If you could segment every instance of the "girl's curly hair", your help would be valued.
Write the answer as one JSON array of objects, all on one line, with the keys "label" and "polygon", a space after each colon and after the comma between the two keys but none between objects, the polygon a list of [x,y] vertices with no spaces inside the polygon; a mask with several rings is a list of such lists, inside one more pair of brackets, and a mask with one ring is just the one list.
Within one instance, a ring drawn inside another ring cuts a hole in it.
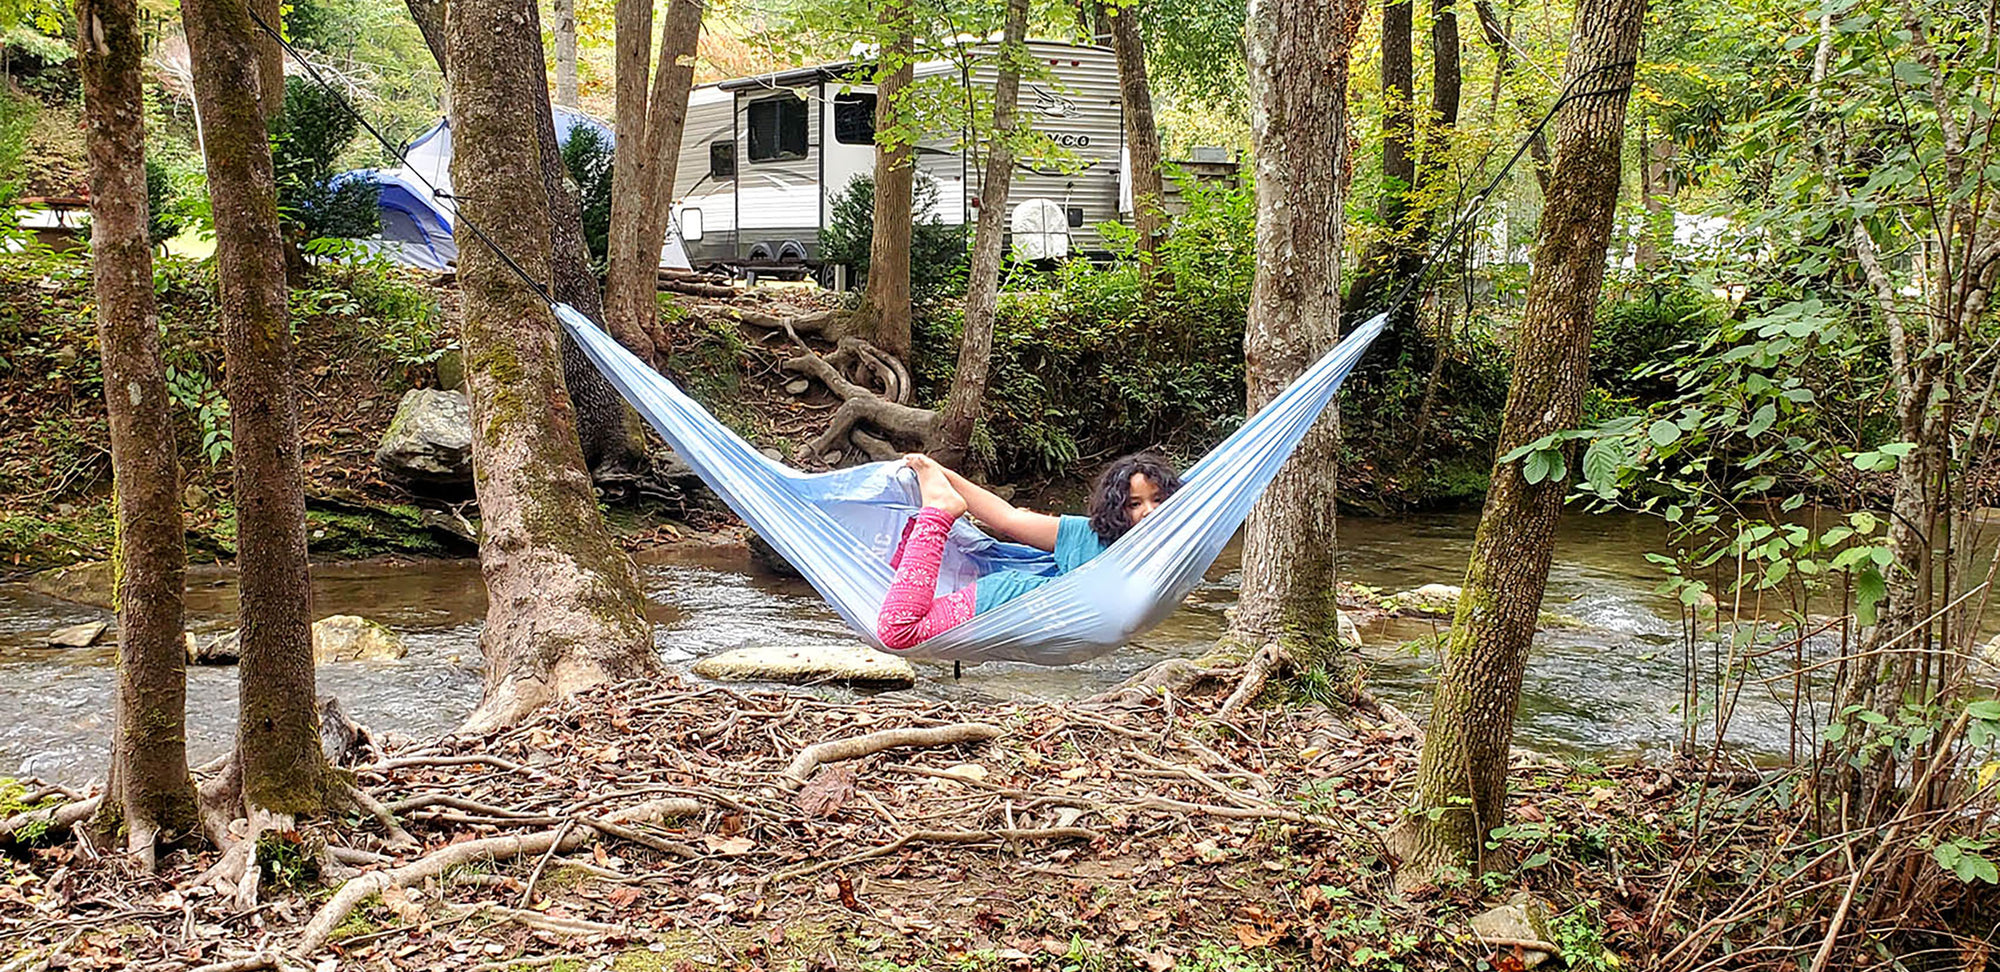
[{"label": "girl's curly hair", "polygon": [[1107,546],[1126,533],[1135,525],[1128,516],[1125,507],[1131,496],[1130,481],[1134,475],[1143,475],[1157,489],[1159,501],[1163,501],[1181,486],[1181,479],[1175,468],[1164,456],[1150,452],[1141,452],[1116,459],[1100,473],[1093,488],[1089,505],[1089,522],[1094,531]]}]

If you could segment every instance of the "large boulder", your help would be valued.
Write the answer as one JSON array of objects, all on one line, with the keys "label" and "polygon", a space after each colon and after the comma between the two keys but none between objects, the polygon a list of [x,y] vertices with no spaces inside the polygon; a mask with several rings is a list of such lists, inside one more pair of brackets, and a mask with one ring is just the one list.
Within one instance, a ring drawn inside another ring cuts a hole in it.
[{"label": "large boulder", "polygon": [[462,392],[433,389],[412,389],[403,396],[376,452],[376,463],[385,475],[409,483],[456,487],[470,486],[472,479],[471,459],[472,423],[469,403]]},{"label": "large boulder", "polygon": [[769,681],[793,684],[838,683],[886,687],[909,687],[916,682],[916,670],[907,660],[861,646],[772,646],[737,649],[701,660],[691,668],[696,675],[720,681]]},{"label": "large boulder", "polygon": [[81,563],[34,574],[28,581],[29,588],[36,593],[107,610],[113,609],[114,566],[108,561]]},{"label": "large boulder", "polygon": [[[384,625],[353,615],[334,615],[314,623],[312,629],[315,663],[398,660],[408,656],[408,645],[402,638]],[[189,662],[202,665],[232,665],[240,662],[241,650],[240,630],[203,640],[192,634],[186,635]]]},{"label": "large boulder", "polygon": [[312,626],[313,649],[316,665],[332,662],[397,660],[408,656],[408,647],[401,637],[383,625],[354,615],[334,615],[316,622]]},{"label": "large boulder", "polygon": [[1432,583],[1393,595],[1384,600],[1385,607],[1398,614],[1437,617],[1449,617],[1455,614],[1462,588],[1455,585]]}]

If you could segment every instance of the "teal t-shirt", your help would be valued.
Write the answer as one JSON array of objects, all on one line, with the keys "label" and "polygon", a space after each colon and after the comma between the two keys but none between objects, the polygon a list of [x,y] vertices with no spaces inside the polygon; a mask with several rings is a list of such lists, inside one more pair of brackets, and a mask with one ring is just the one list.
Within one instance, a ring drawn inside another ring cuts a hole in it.
[{"label": "teal t-shirt", "polygon": [[[1091,527],[1088,517],[1070,515],[1060,516],[1057,538],[1052,555],[1060,573],[1068,573],[1103,552],[1107,546]],[[974,599],[974,614],[983,613],[1016,598],[1052,580],[1055,575],[1042,575],[1009,570],[984,575],[976,583]]]}]

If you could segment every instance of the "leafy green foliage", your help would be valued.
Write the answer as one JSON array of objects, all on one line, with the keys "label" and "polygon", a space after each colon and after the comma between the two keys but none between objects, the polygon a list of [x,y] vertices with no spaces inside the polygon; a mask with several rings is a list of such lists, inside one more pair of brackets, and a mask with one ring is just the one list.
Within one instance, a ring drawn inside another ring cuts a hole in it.
[{"label": "leafy green foliage", "polygon": [[282,218],[293,235],[302,242],[327,237],[351,238],[370,236],[379,231],[378,186],[370,180],[338,178],[337,162],[359,131],[359,123],[333,93],[306,78],[294,76],[287,78],[284,107],[272,124],[272,158]]},{"label": "leafy green foliage", "polygon": [[[914,219],[911,246],[911,282],[913,298],[921,303],[964,293],[968,268],[967,233],[963,226],[948,226],[935,217]],[[857,286],[866,279],[873,233],[874,180],[866,175],[854,177],[831,202],[827,224],[818,237],[822,261],[831,264],[846,264],[852,269]],[[935,212],[939,195],[935,182],[919,177],[913,185],[913,213]]]},{"label": "leafy green foliage", "polygon": [[613,146],[597,129],[589,125],[576,125],[562,146],[563,162],[579,194],[584,241],[593,266],[601,273],[608,257],[608,234],[610,222],[613,158]]},{"label": "leafy green foliage", "polygon": [[[1046,273],[1015,265],[999,302],[985,411],[975,446],[990,469],[1010,477],[1071,473],[1085,456],[1099,457],[1156,445],[1178,452],[1200,452],[1239,423],[1244,409],[1241,343],[1255,256],[1249,242],[1253,214],[1248,191],[1194,186],[1189,196],[1189,211],[1162,247],[1161,264],[1173,277],[1149,308],[1142,300],[1142,271],[1129,257],[1102,268],[1075,258]],[[942,399],[955,364],[961,316],[954,310],[926,314],[917,321],[917,375],[921,391],[934,399]]]},{"label": "leafy green foliage", "polygon": [[1591,347],[1592,382],[1609,390],[1612,395],[1654,400],[1672,395],[1677,389],[1671,372],[1658,366],[1663,356],[1680,344],[1708,333],[1715,325],[1714,301],[1687,288],[1651,286],[1635,297],[1605,303],[1600,309]]}]

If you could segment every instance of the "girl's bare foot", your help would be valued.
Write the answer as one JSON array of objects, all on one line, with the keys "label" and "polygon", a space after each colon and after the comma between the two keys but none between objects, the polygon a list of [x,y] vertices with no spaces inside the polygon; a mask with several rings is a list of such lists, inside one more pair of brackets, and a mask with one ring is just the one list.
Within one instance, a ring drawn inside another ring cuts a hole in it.
[{"label": "girl's bare foot", "polygon": [[905,462],[916,474],[923,506],[939,509],[954,519],[965,514],[967,506],[962,496],[953,488],[942,467],[924,454],[911,454],[905,457]]}]

